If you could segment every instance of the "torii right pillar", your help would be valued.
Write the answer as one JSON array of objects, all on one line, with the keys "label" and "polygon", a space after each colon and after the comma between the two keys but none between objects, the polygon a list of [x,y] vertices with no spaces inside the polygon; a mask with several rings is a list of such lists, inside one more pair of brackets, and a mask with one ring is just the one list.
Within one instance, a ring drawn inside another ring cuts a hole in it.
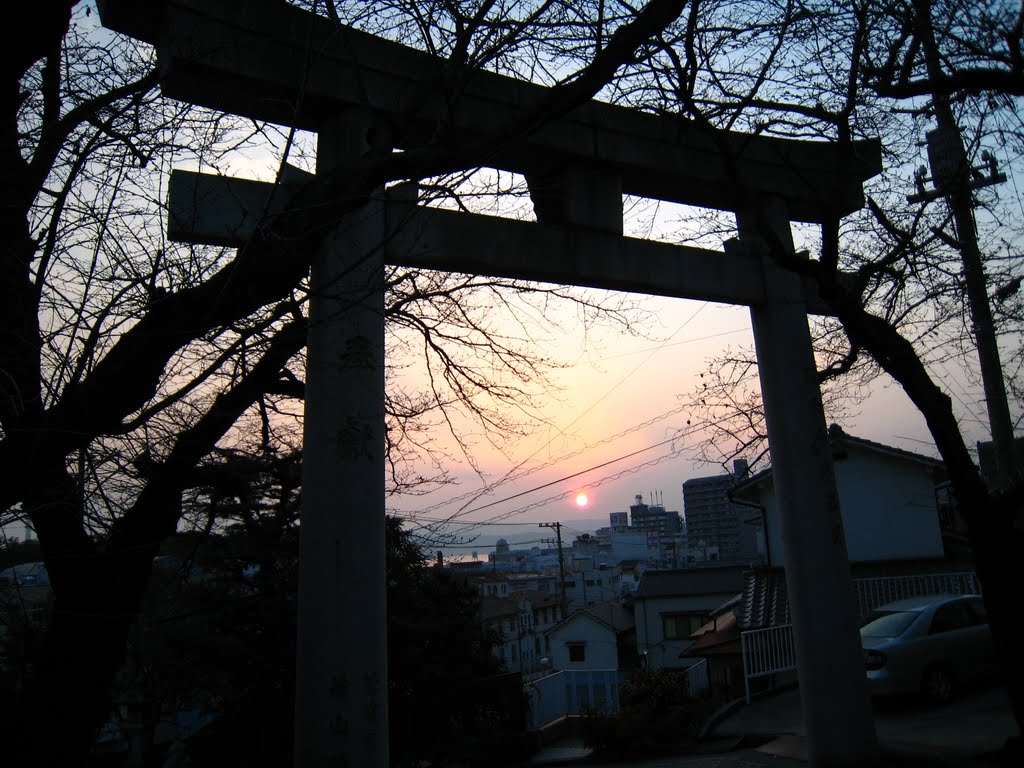
[{"label": "torii right pillar", "polygon": [[[815,768],[865,768],[878,765],[879,755],[862,656],[845,539],[807,317],[797,275],[765,269],[767,302],[750,308],[772,464],[772,471],[785,553],[785,570],[797,659],[799,685],[810,764]],[[761,199],[758,209],[736,212],[740,241],[768,259],[768,247],[784,248],[792,255],[793,245],[786,205],[777,198]]]}]

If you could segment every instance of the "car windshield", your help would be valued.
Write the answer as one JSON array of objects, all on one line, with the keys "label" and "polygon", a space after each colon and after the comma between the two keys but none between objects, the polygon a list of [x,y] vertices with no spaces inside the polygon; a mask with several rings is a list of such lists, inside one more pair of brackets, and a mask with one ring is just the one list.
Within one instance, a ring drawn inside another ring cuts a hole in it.
[{"label": "car windshield", "polygon": [[860,636],[865,637],[895,637],[903,633],[920,614],[919,612],[909,611],[875,611],[860,629]]}]

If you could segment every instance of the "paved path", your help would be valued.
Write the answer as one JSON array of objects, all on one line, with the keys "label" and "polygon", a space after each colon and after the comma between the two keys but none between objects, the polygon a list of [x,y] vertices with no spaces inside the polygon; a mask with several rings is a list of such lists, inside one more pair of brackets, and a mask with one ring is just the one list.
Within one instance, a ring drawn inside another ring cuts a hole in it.
[{"label": "paved path", "polygon": [[[874,702],[876,728],[883,757],[881,765],[903,768],[923,766],[958,768],[968,765],[981,766],[987,764],[979,757],[997,751],[1016,730],[1005,691],[997,687],[966,692],[944,707],[931,707],[907,700]],[[800,708],[799,689],[793,688],[758,700],[748,706],[738,706],[711,729],[708,737],[717,741],[723,751],[719,753],[619,761],[599,764],[606,768],[794,768],[808,768],[807,746]],[[586,759],[581,740],[567,740],[538,754],[528,766],[579,764]],[[741,738],[747,743],[760,738],[766,742],[756,748],[737,748]]]},{"label": "paved path", "polygon": [[[971,757],[998,750],[1015,731],[1015,725],[1005,691],[999,686],[964,692],[946,706],[932,707],[910,700],[874,700],[876,731],[881,744],[896,747],[914,746],[943,751],[954,756]],[[721,736],[794,734],[806,736],[801,716],[799,689],[792,689],[757,700],[748,706],[742,706],[715,726],[710,733]]]},{"label": "paved path", "polygon": [[[710,751],[704,754],[693,754],[674,756],[595,763],[604,768],[806,768],[806,761],[791,756],[792,744],[785,743],[785,739],[777,740],[756,749],[734,749],[738,741],[730,739],[722,747],[722,751]],[[583,746],[579,740],[570,739],[559,742],[557,746],[545,748],[523,767],[591,764],[578,752],[574,752],[574,748]]]}]

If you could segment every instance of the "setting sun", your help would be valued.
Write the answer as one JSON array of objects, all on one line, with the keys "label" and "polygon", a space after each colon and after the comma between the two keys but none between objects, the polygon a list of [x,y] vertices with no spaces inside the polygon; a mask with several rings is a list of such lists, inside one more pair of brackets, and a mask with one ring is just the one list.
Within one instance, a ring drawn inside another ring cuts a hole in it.
[{"label": "setting sun", "polygon": [[577,507],[581,508],[585,508],[588,504],[588,497],[585,493],[581,492],[577,494],[575,501]]}]

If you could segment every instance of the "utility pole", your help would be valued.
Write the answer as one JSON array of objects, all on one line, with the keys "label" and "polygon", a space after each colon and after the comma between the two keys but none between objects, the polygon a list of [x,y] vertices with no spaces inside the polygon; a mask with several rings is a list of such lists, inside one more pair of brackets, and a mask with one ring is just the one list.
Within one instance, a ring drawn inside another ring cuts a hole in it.
[{"label": "utility pole", "polygon": [[556,532],[556,545],[558,550],[559,566],[559,579],[561,604],[562,620],[568,616],[568,603],[566,595],[565,586],[564,555],[563,556],[561,533],[561,522],[547,522],[545,523],[540,523],[538,527],[547,528],[554,528]]},{"label": "utility pole", "polygon": [[[978,245],[974,209],[973,190],[1003,182],[1007,177],[998,170],[995,157],[986,152],[982,154],[983,165],[975,167],[968,160],[960,131],[947,94],[935,92],[932,101],[937,127],[926,134],[928,156],[934,189],[926,189],[925,182],[929,180],[923,167],[915,174],[919,193],[907,197],[909,202],[920,202],[945,197],[953,217],[957,238],[956,245],[961,255],[973,330],[975,336],[996,462],[995,482],[999,489],[1007,489],[1017,474],[1013,430],[982,260]],[[931,4],[925,0],[916,0],[915,9],[918,19],[918,36],[922,42],[928,75],[935,82],[945,77],[934,37],[930,13]]]}]

